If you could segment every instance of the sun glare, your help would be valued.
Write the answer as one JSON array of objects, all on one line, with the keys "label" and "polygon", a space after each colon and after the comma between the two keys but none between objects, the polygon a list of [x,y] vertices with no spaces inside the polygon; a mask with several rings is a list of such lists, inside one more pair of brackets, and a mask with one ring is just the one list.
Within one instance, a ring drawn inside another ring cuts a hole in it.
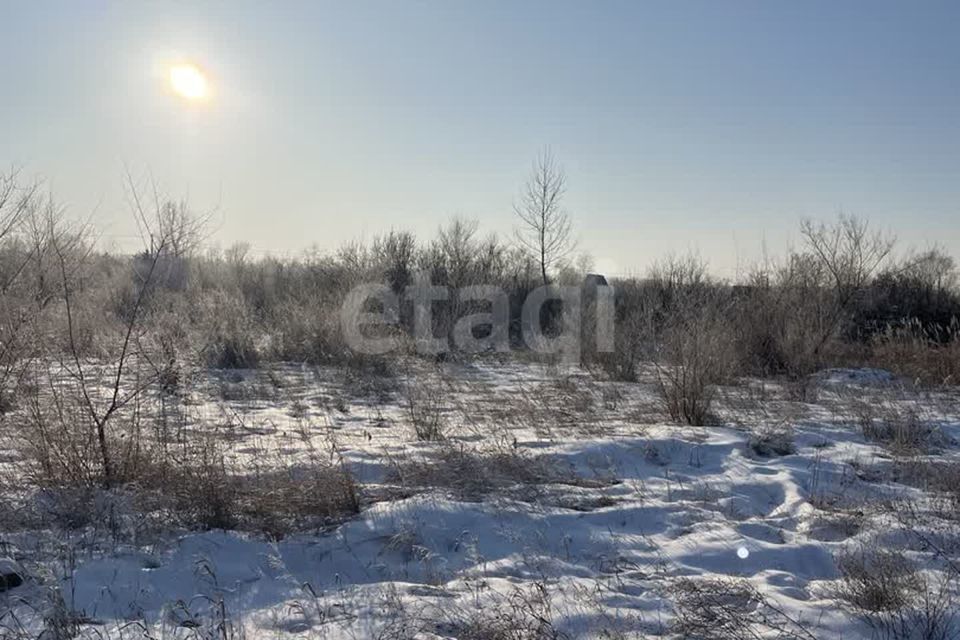
[{"label": "sun glare", "polygon": [[207,100],[210,94],[210,88],[208,80],[204,73],[197,66],[187,63],[180,63],[170,67],[168,76],[170,87],[175,94],[190,102],[201,102]]}]

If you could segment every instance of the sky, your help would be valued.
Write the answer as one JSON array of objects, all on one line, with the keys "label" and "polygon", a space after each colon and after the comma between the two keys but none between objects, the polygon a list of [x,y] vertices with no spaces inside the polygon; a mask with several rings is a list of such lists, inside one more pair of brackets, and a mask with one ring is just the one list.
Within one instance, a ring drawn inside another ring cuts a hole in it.
[{"label": "sky", "polygon": [[[633,275],[667,253],[698,252],[721,275],[735,275],[763,256],[798,245],[801,218],[833,219],[840,211],[865,217],[900,239],[903,248],[941,244],[960,259],[960,8],[956,1],[667,1],[205,2],[1,1],[0,6],[0,164],[42,181],[73,216],[92,219],[107,247],[132,251],[136,230],[125,196],[125,175],[152,182],[173,199],[186,199],[197,212],[213,211],[209,241],[223,247],[243,240],[258,254],[294,255],[311,247],[327,250],[395,228],[428,236],[453,215],[479,219],[482,229],[509,237],[515,224],[511,208],[538,152],[548,145],[569,176],[565,205],[574,222],[579,251],[591,255],[599,272]],[[212,97],[199,105],[172,94],[168,85],[168,66],[187,59],[208,74]]]}]

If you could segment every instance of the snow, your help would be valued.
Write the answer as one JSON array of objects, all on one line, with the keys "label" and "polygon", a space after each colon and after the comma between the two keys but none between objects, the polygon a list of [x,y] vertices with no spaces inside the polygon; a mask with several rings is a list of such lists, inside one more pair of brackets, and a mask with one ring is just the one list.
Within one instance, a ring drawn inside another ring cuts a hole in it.
[{"label": "snow", "polygon": [[836,385],[844,385],[881,386],[895,384],[896,376],[889,371],[873,368],[831,368],[818,373],[818,377],[821,384]]},{"label": "snow", "polygon": [[[361,513],[326,533],[298,534],[276,541],[238,532],[178,532],[148,547],[74,548],[74,565],[33,554],[30,559],[56,577],[67,608],[94,622],[98,633],[118,636],[124,622],[135,621],[171,636],[221,618],[246,637],[392,637],[401,619],[425,637],[455,637],[457,626],[497,611],[516,611],[518,602],[541,602],[555,629],[572,637],[598,637],[605,630],[637,635],[667,635],[674,615],[669,586],[681,577],[745,579],[793,620],[818,637],[871,638],[870,628],[839,608],[828,587],[838,576],[835,553],[882,539],[884,521],[851,527],[840,518],[878,496],[912,489],[859,479],[855,468],[886,456],[827,401],[789,411],[797,452],[763,459],[749,451],[749,432],[737,423],[701,428],[647,422],[658,404],[652,385],[599,382],[579,371],[555,371],[535,364],[491,363],[406,373],[406,384],[443,384],[450,443],[462,447],[504,446],[542,457],[582,479],[579,483],[547,482],[532,492],[493,489],[478,497],[464,497],[444,486],[366,505]],[[232,464],[240,468],[269,451],[293,460],[331,439],[369,495],[388,488],[396,459],[429,455],[443,445],[413,440],[400,387],[356,395],[339,372],[286,366],[268,372],[278,384],[271,386],[262,370],[212,376],[191,403],[195,421],[230,424]],[[845,386],[894,385],[889,373],[871,370],[831,370],[818,377],[831,399],[843,398]],[[41,601],[51,582],[38,579],[19,589],[17,603],[0,593],[0,603],[29,620],[32,608],[18,602]],[[938,415],[947,432],[955,434],[957,416],[941,410]],[[22,555],[28,556],[29,536],[11,536]],[[590,417],[568,409],[589,397]],[[943,456],[956,459],[955,439]],[[792,405],[782,398],[769,402],[771,407]],[[260,383],[270,390],[247,393]]]}]

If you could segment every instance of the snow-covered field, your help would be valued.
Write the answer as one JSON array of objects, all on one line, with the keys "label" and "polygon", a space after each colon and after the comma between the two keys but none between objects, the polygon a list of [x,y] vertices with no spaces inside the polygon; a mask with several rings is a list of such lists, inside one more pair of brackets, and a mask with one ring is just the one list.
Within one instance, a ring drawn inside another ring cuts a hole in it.
[{"label": "snow-covered field", "polygon": [[[0,593],[0,637],[32,637],[44,626],[97,637],[522,638],[746,637],[865,638],[894,634],[887,613],[863,614],[842,590],[856,583],[855,558],[869,565],[889,549],[905,559],[885,584],[904,578],[910,601],[896,615],[906,618],[916,602],[941,603],[943,634],[914,637],[958,637],[949,617],[957,605],[960,541],[960,492],[943,478],[960,479],[960,396],[954,391],[919,391],[879,370],[822,371],[805,403],[794,400],[777,382],[753,380],[720,391],[714,427],[671,426],[662,410],[651,371],[636,385],[599,380],[584,372],[526,363],[486,361],[474,364],[404,365],[389,379],[357,378],[339,370],[283,366],[247,371],[209,373],[187,402],[189,430],[214,430],[228,445],[229,464],[235,469],[276,461],[287,463],[322,453],[342,460],[359,482],[362,512],[322,530],[298,531],[277,540],[253,533],[137,527],[116,496],[101,496],[113,521],[71,529],[0,526],[0,553],[24,566],[26,584]],[[434,424],[446,436],[442,442],[418,441],[412,421]],[[923,431],[907,448],[885,436],[898,430]]]}]

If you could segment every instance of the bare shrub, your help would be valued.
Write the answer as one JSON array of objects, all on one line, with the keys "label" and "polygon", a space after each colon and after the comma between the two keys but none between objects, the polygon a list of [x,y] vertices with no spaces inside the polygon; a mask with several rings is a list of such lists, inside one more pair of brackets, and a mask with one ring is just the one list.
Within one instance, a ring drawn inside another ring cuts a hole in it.
[{"label": "bare shrub", "polygon": [[[66,343],[60,348],[48,347],[42,355],[47,370],[44,374],[47,394],[37,402],[33,425],[38,431],[26,453],[44,454],[36,446],[57,446],[44,433],[48,426],[58,424],[62,434],[78,435],[71,441],[85,448],[91,442],[95,444],[96,458],[82,473],[87,476],[98,473],[107,488],[126,481],[139,457],[140,438],[137,406],[143,399],[146,391],[161,380],[169,380],[166,370],[171,364],[169,359],[148,352],[146,336],[149,316],[155,310],[162,266],[170,255],[171,238],[162,226],[153,226],[134,191],[133,196],[135,217],[143,226],[143,239],[147,248],[127,265],[132,281],[124,281],[122,289],[130,292],[125,303],[115,307],[116,316],[103,318],[98,312],[103,303],[104,291],[86,285],[94,265],[88,229],[68,233],[49,232],[49,246],[58,274],[56,300]],[[49,412],[41,410],[43,402],[51,404]],[[73,415],[64,417],[64,403]],[[55,461],[61,469],[70,466]],[[87,433],[74,434],[79,427]],[[49,224],[56,227],[55,217]]]},{"label": "bare shrub", "polygon": [[885,637],[902,639],[919,638],[926,640],[943,640],[954,636],[954,614],[952,604],[952,584],[948,578],[919,571],[913,563],[896,550],[860,550],[841,553],[836,560],[841,577],[833,595],[856,615]]},{"label": "bare shrub", "polygon": [[741,363],[758,375],[785,375],[792,398],[809,402],[812,388],[810,376],[820,367],[822,350],[832,347],[838,336],[838,327],[825,318],[830,312],[832,295],[829,290],[825,267],[812,255],[795,253],[788,256],[782,265],[771,263],[756,269],[742,286],[734,289],[735,318],[734,327]]},{"label": "bare shrub", "polygon": [[292,532],[321,528],[358,512],[360,507],[359,491],[355,481],[341,460],[324,460],[317,454],[300,463],[266,463],[251,470],[234,470],[226,463],[223,445],[213,433],[195,439],[170,457],[158,459],[150,474],[143,474],[134,486],[139,507],[148,511],[168,510],[176,521],[189,528],[212,529],[234,529],[259,532],[279,539]]},{"label": "bare shrub", "polygon": [[[898,332],[906,331],[923,340],[929,348],[944,344],[956,337],[957,319],[960,315],[960,273],[953,258],[940,247],[934,246],[918,254],[912,253],[900,262],[889,266],[876,276],[858,309],[855,320],[858,330],[866,336],[887,334],[892,326]],[[942,384],[942,378],[931,380],[932,384]]]},{"label": "bare shrub", "polygon": [[598,391],[590,382],[570,376],[561,375],[558,371],[552,371],[550,375],[554,376],[551,380],[532,384],[520,384],[516,393],[497,403],[491,418],[511,429],[529,429],[541,437],[550,438],[558,430],[597,435],[603,432],[604,424],[597,406],[604,400],[602,391]]},{"label": "bare shrub", "polygon": [[18,469],[31,491],[40,491],[45,517],[66,528],[78,528],[105,517],[102,510],[94,508],[98,487],[104,486],[129,497],[135,511],[151,521],[194,529],[236,529],[260,532],[278,538],[290,532],[320,528],[360,510],[358,485],[341,460],[316,451],[300,463],[264,460],[252,469],[234,470],[227,460],[222,434],[190,432],[174,436],[161,427],[160,405],[145,405],[135,412],[125,410],[115,416],[108,438],[114,463],[112,480],[107,486],[95,432],[77,394],[65,395],[61,389],[53,402],[46,395],[31,399],[26,428],[19,430],[16,443],[23,459]]},{"label": "bare shrub", "polygon": [[816,637],[798,621],[793,619],[744,579],[697,579],[683,578],[672,584],[669,590],[674,599],[674,616],[673,631],[685,638],[718,640],[769,637],[812,640]]},{"label": "bare shrub", "polygon": [[[229,529],[238,525],[240,488],[228,470],[223,449],[213,436],[203,436],[186,443],[180,450],[170,457],[158,460],[152,474],[144,475],[137,484],[139,490],[145,492],[157,491],[156,497],[171,499],[170,505],[179,520],[189,527],[199,527],[203,529]],[[141,502],[142,507],[149,509],[154,505]]]},{"label": "bare shrub", "polygon": [[814,353],[818,353],[826,343],[832,330],[844,321],[872,277],[889,256],[894,244],[893,239],[878,231],[872,230],[866,220],[854,216],[839,214],[836,224],[828,225],[805,220],[801,225],[801,232],[811,255],[815,257],[825,270],[833,293],[833,297],[822,326],[822,336],[814,346]]},{"label": "bare shrub", "polygon": [[657,363],[657,376],[659,389],[669,414],[673,420],[692,425],[703,425],[709,422],[711,406],[716,394],[716,386],[730,379],[737,371],[737,358],[734,348],[734,337],[728,320],[729,299],[722,290],[710,284],[705,277],[705,265],[694,261],[680,264],[668,262],[660,275],[654,274],[661,284],[661,294],[664,298]]},{"label": "bare shrub", "polygon": [[259,356],[255,326],[241,300],[222,292],[215,292],[203,298],[199,312],[201,320],[201,343],[200,350],[204,360],[208,366],[222,369],[255,368],[259,361]]},{"label": "bare shrub", "polygon": [[332,362],[340,358],[346,352],[340,334],[339,319],[330,314],[330,309],[317,304],[286,301],[277,308],[276,319],[272,321],[275,328],[272,342],[274,351],[281,359],[314,363]]},{"label": "bare shrub", "polygon": [[943,443],[942,435],[938,427],[921,416],[916,407],[893,402],[858,402],[855,408],[856,417],[862,433],[866,439],[880,444],[899,456],[927,453]]},{"label": "bare shrub", "polygon": [[838,510],[837,512],[819,513],[811,520],[808,535],[812,538],[824,541],[846,540],[864,529],[866,518],[862,511],[843,512]]},{"label": "bare shrub", "polygon": [[837,559],[837,565],[841,575],[841,583],[836,594],[838,598],[860,610],[868,612],[880,612],[900,609],[906,606],[920,586],[920,580],[916,567],[902,554],[887,550],[860,551],[842,553]]},{"label": "bare shrub", "polygon": [[109,486],[128,482],[136,477],[149,456],[143,441],[144,430],[142,406],[125,403],[109,413],[110,429],[100,429],[105,423],[96,421],[89,404],[111,392],[109,386],[104,389],[104,371],[86,367],[85,385],[62,370],[53,369],[39,373],[37,391],[25,398],[24,420],[21,428],[10,434],[11,446],[20,453],[20,472],[35,486],[48,488]]},{"label": "bare shrub", "polygon": [[447,426],[446,407],[443,400],[445,396],[442,381],[431,381],[424,379],[415,379],[407,382],[404,389],[406,409],[408,418],[417,439],[423,441],[441,441],[445,439]]},{"label": "bare shrub", "polygon": [[950,460],[946,461],[921,458],[908,458],[899,460],[894,469],[894,479],[899,482],[921,488],[928,492],[932,492],[945,499],[945,508],[941,509],[943,515],[960,520],[960,462]]},{"label": "bare shrub", "polygon": [[376,636],[379,640],[413,639],[438,635],[462,640],[566,640],[572,636],[558,629],[554,621],[555,614],[547,585],[540,580],[527,589],[517,587],[507,594],[489,593],[482,607],[479,602],[475,607],[448,605],[436,610],[432,607],[425,607],[416,611],[408,611],[399,604],[393,605],[397,610],[391,621]]},{"label": "bare shrub", "polygon": [[599,353],[596,358],[599,364],[612,380],[630,382],[636,382],[638,378],[638,362],[645,356],[650,356],[654,342],[654,325],[655,303],[652,289],[641,285],[633,280],[616,282],[614,309],[615,315],[614,350],[609,353]]},{"label": "bare shrub", "polygon": [[780,424],[778,425],[762,426],[752,431],[748,442],[748,446],[754,454],[762,457],[781,456],[790,455],[796,451],[794,440],[794,430],[788,425]]},{"label": "bare shrub", "polygon": [[570,637],[556,628],[553,622],[553,612],[546,586],[541,582],[536,582],[532,589],[525,590],[518,588],[508,597],[494,606],[487,607],[481,611],[467,612],[461,611],[457,617],[442,623],[442,630],[453,634],[462,640],[564,640]]},{"label": "bare shrub", "polygon": [[390,475],[390,479],[407,488],[441,488],[450,490],[460,497],[475,499],[497,490],[505,489],[518,485],[533,486],[553,483],[575,485],[591,484],[576,475],[572,469],[562,466],[548,456],[527,454],[517,449],[488,451],[447,444],[423,458],[409,458],[395,463]]},{"label": "bare shrub", "polygon": [[355,481],[342,462],[326,463],[315,460],[308,463],[283,467],[245,476],[237,480],[240,488],[242,526],[266,533],[275,538],[280,538],[292,532],[312,529],[317,530],[338,522],[360,511],[360,493]]},{"label": "bare shrub", "polygon": [[893,500],[884,505],[885,512],[899,524],[902,532],[906,534],[917,547],[932,556],[934,563],[948,572],[950,580],[955,587],[960,579],[960,564],[957,560],[957,552],[960,548],[960,464],[953,461],[932,461],[916,458],[906,461],[900,460],[894,467],[894,478],[898,481],[924,489],[924,494],[900,500]]},{"label": "bare shrub", "polygon": [[874,275],[888,257],[893,245],[892,240],[870,228],[866,220],[841,214],[835,223],[827,225],[806,220],[800,226],[805,245],[804,250],[790,253],[781,265],[772,261],[755,270],[743,285],[737,288],[737,340],[742,362],[760,375],[784,374],[790,382],[789,388],[797,400],[808,401],[815,388],[810,376],[827,362],[841,358],[843,339],[857,339],[854,317]]},{"label": "bare shrub", "polygon": [[49,250],[50,232],[58,229],[59,218],[58,212],[52,203],[38,196],[36,185],[22,186],[16,171],[7,174],[0,173],[0,414],[12,410],[16,404],[17,387],[24,372],[24,364],[32,358],[39,343],[37,327],[47,305],[49,292],[56,280],[52,275],[52,264],[44,258]]}]

